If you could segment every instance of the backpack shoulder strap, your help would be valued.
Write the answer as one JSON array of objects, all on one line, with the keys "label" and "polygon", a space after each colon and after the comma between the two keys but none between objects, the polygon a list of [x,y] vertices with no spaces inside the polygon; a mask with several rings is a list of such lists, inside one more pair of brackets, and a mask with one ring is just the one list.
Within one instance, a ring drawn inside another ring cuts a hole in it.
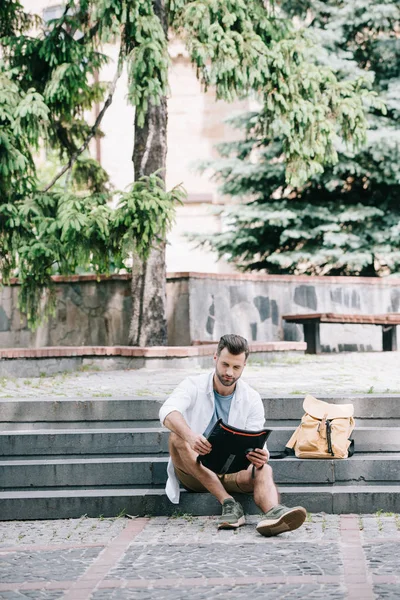
[{"label": "backpack shoulder strap", "polygon": [[285,449],[281,452],[274,453],[270,453],[270,458],[275,459],[281,459],[285,458],[289,456],[294,456],[295,454],[294,447],[296,443],[297,438],[299,429],[300,429],[300,424],[293,433],[291,437],[287,443]]},{"label": "backpack shoulder strap", "polygon": [[289,456],[294,456],[295,454],[293,449],[291,448],[286,447],[284,450],[285,451],[274,453],[270,453],[270,459],[283,459]]}]

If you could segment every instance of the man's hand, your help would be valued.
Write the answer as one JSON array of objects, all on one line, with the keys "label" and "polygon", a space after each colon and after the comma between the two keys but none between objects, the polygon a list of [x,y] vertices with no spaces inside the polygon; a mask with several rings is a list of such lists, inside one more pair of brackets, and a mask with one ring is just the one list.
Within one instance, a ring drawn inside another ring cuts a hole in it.
[{"label": "man's hand", "polygon": [[268,462],[268,452],[264,448],[262,449],[256,449],[246,455],[248,459],[256,468],[260,468],[265,464]]},{"label": "man's hand", "polygon": [[203,455],[208,454],[211,450],[211,445],[203,435],[193,432],[186,422],[182,414],[179,411],[175,410],[168,414],[164,421],[164,425],[173,432],[179,436],[188,443],[191,448],[198,454]]},{"label": "man's hand", "polygon": [[211,445],[208,441],[203,435],[199,434],[194,434],[187,440],[190,446],[194,451],[200,455],[204,455],[208,454],[211,450]]}]

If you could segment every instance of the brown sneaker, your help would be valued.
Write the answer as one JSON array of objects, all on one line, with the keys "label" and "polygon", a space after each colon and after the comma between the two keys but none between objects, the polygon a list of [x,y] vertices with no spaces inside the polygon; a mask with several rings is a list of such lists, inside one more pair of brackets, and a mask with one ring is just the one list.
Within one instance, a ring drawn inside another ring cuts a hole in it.
[{"label": "brown sneaker", "polygon": [[307,513],[305,508],[298,506],[293,508],[289,508],[282,505],[277,505],[264,514],[262,519],[255,528],[262,535],[268,537],[277,535],[284,532],[294,530],[300,527],[306,519]]},{"label": "brown sneaker", "polygon": [[235,529],[245,524],[245,520],[244,513],[243,509],[240,503],[235,501],[233,498],[229,498],[223,501],[222,508],[222,515],[218,521],[218,529]]}]

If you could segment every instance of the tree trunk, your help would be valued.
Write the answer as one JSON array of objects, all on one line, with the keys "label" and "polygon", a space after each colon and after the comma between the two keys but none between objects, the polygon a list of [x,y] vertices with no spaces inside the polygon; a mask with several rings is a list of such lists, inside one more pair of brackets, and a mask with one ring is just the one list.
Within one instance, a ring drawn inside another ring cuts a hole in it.
[{"label": "tree trunk", "polygon": [[132,314],[129,338],[132,346],[154,346],[167,344],[166,303],[166,280],[165,257],[165,243],[161,248],[153,249],[147,261],[143,262],[135,255],[132,271]]},{"label": "tree trunk", "polygon": [[[133,256],[132,281],[132,297],[133,303],[132,316],[129,336],[131,345],[138,346],[167,345],[165,240],[161,245],[153,249],[147,261],[143,262],[137,256]],[[149,105],[143,127],[139,127],[135,117],[135,134],[133,158],[135,181],[144,175],[149,175],[157,171],[160,177],[165,181],[167,142],[167,99],[163,97],[159,106]],[[153,0],[154,12],[160,18],[167,36],[167,24],[165,11],[164,0]]]}]

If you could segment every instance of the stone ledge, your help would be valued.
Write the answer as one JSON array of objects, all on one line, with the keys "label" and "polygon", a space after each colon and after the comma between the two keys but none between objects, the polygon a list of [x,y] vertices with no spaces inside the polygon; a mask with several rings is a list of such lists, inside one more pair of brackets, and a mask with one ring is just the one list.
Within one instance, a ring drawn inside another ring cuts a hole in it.
[{"label": "stone ledge", "polygon": [[384,277],[380,278],[351,276],[319,276],[297,275],[274,275],[255,273],[213,273],[191,272],[172,272],[167,274],[167,281],[172,281],[178,279],[202,279],[221,280],[265,282],[281,282],[306,283],[311,285],[315,282],[320,282],[328,284],[353,284],[386,285],[396,287],[400,285],[400,278]]},{"label": "stone ledge", "polygon": [[[400,278],[388,277],[377,278],[369,277],[343,276],[319,276],[297,275],[272,275],[260,273],[218,273],[196,272],[171,272],[167,274],[167,282],[182,279],[201,279],[243,281],[307,283],[311,285],[315,282],[320,282],[328,284],[367,284],[377,286],[382,285],[391,287],[392,286],[396,287],[400,285]],[[123,274],[100,275],[92,274],[63,276],[58,275],[51,277],[54,283],[78,283],[118,280],[131,280],[131,273],[121,273]],[[14,278],[10,280],[10,285],[19,285],[18,279]]]},{"label": "stone ledge", "polygon": [[[65,276],[59,275],[55,275],[51,278],[54,283],[78,283],[106,281],[117,280],[131,280],[131,273],[121,273],[123,274],[99,275],[94,274],[76,275],[69,275]],[[10,278],[10,285],[16,286],[20,285],[19,279],[15,278]],[[1,283],[1,277],[0,280]]]},{"label": "stone ledge", "polygon": [[[144,347],[122,346],[65,346],[34,348],[6,348],[0,349],[0,360],[21,359],[37,359],[50,358],[81,357],[112,356],[150,358],[178,358],[212,356],[217,348],[215,343],[192,346],[164,346]],[[304,352],[307,346],[305,342],[289,342],[280,341],[276,342],[256,342],[249,344],[251,354],[274,352]]]}]

